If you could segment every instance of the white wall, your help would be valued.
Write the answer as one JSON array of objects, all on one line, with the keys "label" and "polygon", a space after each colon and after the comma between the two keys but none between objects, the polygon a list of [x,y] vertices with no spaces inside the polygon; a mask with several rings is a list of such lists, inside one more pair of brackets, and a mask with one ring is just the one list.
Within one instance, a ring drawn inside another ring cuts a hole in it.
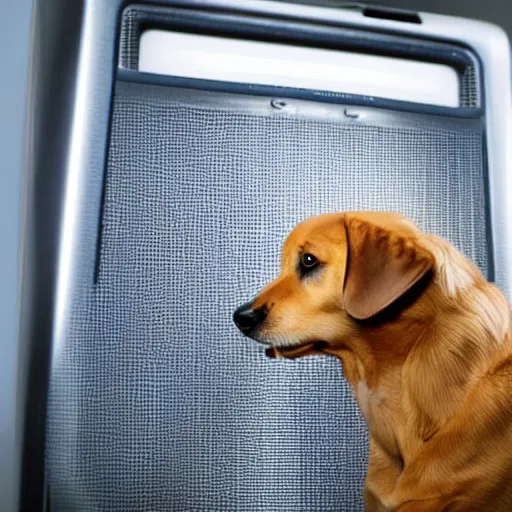
[{"label": "white wall", "polygon": [[18,263],[20,180],[22,168],[23,136],[29,53],[30,27],[32,0],[0,0],[0,47],[2,51],[0,74],[0,454],[0,512],[9,512],[17,510],[18,467],[19,427],[16,422],[17,395],[16,397],[18,324],[17,311],[18,281]]}]

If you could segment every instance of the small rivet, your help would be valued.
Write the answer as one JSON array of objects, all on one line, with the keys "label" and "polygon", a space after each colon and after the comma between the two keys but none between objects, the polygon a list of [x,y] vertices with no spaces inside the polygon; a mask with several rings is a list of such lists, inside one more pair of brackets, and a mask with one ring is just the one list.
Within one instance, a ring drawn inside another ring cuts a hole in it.
[{"label": "small rivet", "polygon": [[285,101],[278,99],[272,99],[271,102],[270,101],[272,107],[279,110],[283,109],[287,107],[287,103]]},{"label": "small rivet", "polygon": [[344,113],[345,117],[352,119],[358,119],[360,114],[357,112],[353,110],[348,109],[344,109]]}]

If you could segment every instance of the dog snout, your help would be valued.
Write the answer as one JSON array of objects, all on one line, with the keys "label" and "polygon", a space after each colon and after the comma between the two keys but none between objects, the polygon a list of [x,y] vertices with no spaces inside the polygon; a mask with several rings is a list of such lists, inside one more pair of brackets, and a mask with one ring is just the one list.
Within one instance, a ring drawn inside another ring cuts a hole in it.
[{"label": "dog snout", "polygon": [[265,306],[253,308],[253,303],[251,302],[241,306],[234,312],[233,319],[240,331],[247,336],[251,335],[265,319],[267,315],[267,310]]}]

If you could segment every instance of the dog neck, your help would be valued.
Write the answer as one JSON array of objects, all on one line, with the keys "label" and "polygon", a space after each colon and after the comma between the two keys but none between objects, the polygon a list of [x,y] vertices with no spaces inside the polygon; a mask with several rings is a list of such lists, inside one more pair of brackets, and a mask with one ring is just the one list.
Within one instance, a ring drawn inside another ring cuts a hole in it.
[{"label": "dog neck", "polygon": [[360,408],[367,422],[371,436],[389,455],[403,463],[414,457],[414,453],[460,410],[472,389],[492,365],[512,354],[512,337],[510,333],[510,309],[503,295],[493,286],[478,278],[460,295],[447,296],[442,282],[433,282],[415,303],[390,321],[373,325],[359,324],[357,335],[329,352],[341,360],[344,374],[353,388]]},{"label": "dog neck", "polygon": [[442,291],[439,286],[433,286],[426,299],[431,301],[434,315],[430,324],[426,326],[424,333],[411,351],[403,368],[404,397],[407,401],[408,411],[415,419],[418,433],[423,440],[427,440],[460,409],[469,394],[484,375],[491,371],[494,365],[512,355],[510,309],[505,298],[497,288],[482,279],[477,279],[466,287],[463,294],[450,296],[441,295]]},{"label": "dog neck", "polygon": [[399,341],[403,334],[396,324],[373,326],[362,326],[357,334],[341,346],[328,351],[341,361],[344,375],[352,387],[360,409],[365,419],[372,437],[391,457],[398,461],[402,460],[401,430],[406,424],[406,411],[403,398],[403,369],[415,340],[423,335],[421,326],[411,323],[407,329],[406,343],[410,345],[406,351],[405,344]]}]

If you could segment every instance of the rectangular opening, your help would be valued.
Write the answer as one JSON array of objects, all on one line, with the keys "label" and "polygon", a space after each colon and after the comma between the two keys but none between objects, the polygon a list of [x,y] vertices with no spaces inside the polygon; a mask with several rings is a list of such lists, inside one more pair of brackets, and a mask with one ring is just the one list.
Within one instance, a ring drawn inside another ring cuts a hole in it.
[{"label": "rectangular opening", "polygon": [[374,7],[369,7],[364,9],[363,10],[363,15],[367,17],[409,23],[421,24],[422,22],[420,17],[417,13],[409,11],[401,10],[389,9]]},{"label": "rectangular opening", "polygon": [[448,107],[459,107],[459,77],[455,69],[447,65],[382,56],[325,49],[302,47],[280,44],[183,33],[152,29],[143,32],[140,39],[138,70],[142,72],[178,77],[325,91],[375,97]]}]

